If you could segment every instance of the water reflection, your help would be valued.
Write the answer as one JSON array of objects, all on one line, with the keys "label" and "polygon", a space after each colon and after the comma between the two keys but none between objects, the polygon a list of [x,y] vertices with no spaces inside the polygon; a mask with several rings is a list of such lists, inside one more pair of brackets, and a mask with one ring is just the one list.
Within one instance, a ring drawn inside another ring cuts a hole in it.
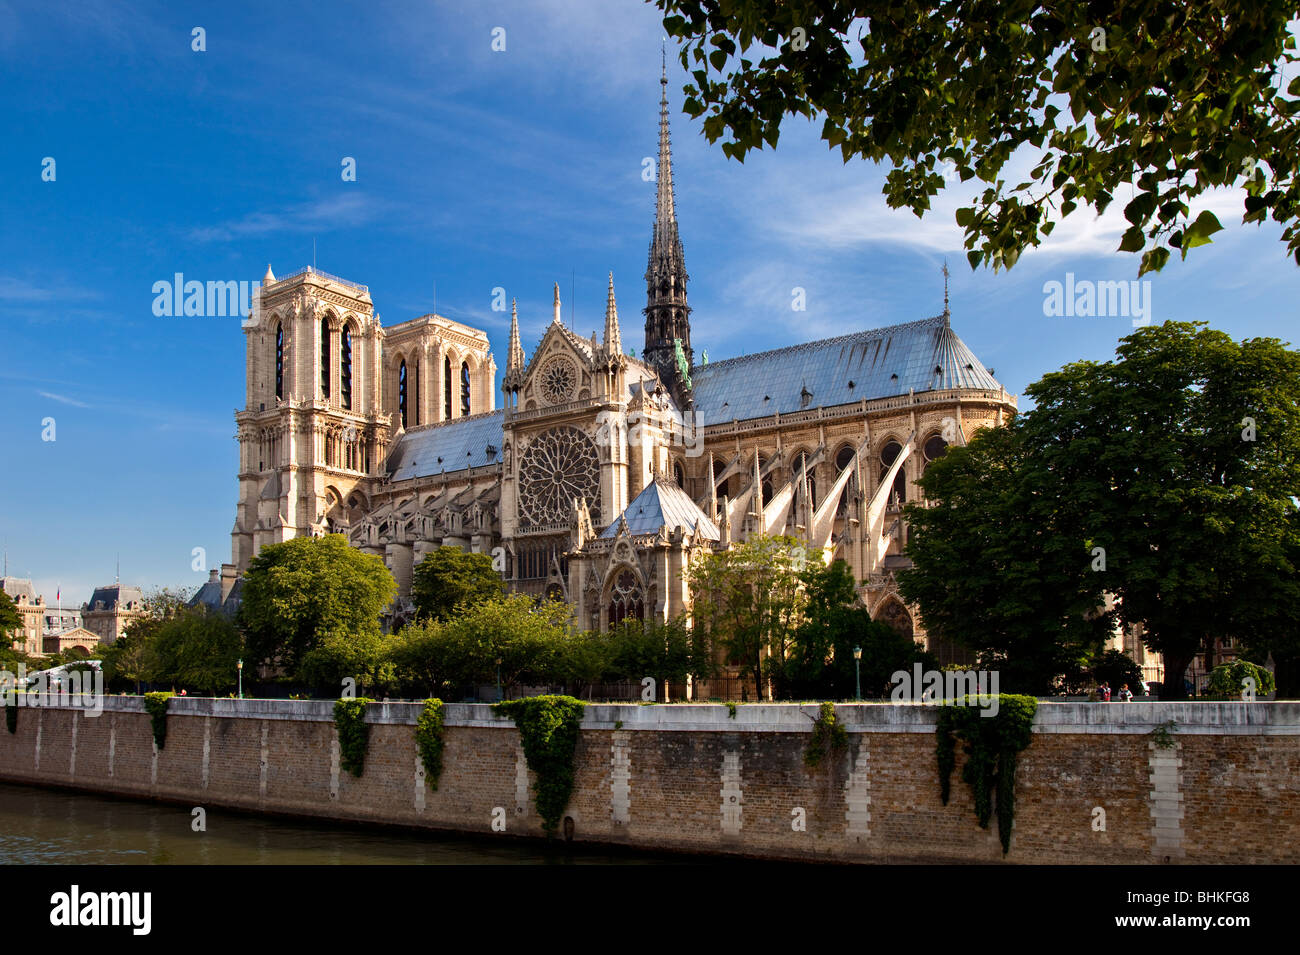
[{"label": "water reflection", "polygon": [[702,861],[698,859],[617,853],[409,831],[393,831],[248,815],[206,806],[206,832],[193,832],[191,807],[162,804],[0,783],[0,864],[197,864],[201,865],[480,864],[657,864]]}]

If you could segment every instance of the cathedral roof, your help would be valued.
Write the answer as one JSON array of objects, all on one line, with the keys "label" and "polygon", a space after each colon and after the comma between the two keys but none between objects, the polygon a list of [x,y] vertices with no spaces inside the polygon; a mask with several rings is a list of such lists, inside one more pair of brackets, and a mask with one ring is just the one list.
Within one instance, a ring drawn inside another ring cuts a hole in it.
[{"label": "cathedral roof", "polygon": [[665,526],[670,530],[683,527],[704,539],[717,541],[721,536],[719,529],[682,489],[666,479],[656,478],[635,498],[615,521],[599,535],[603,539],[611,539],[617,536],[621,524],[625,521],[632,535],[654,534]]},{"label": "cathedral roof", "polygon": [[692,369],[693,391],[698,423],[705,425],[768,416],[900,395],[957,388],[1000,392],[1001,385],[962,341],[942,315],[934,318],[865,331],[697,366]]},{"label": "cathedral roof", "polygon": [[390,481],[401,481],[499,463],[503,436],[504,410],[498,410],[405,431],[386,459]]}]

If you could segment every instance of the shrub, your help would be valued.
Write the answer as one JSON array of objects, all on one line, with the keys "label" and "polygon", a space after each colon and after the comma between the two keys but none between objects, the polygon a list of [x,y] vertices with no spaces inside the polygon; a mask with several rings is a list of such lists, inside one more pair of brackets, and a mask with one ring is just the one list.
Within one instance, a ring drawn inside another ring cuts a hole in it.
[{"label": "shrub", "polygon": [[1214,698],[1226,700],[1244,700],[1243,694],[1247,688],[1246,680],[1253,680],[1254,695],[1256,699],[1264,697],[1275,689],[1274,675],[1260,666],[1243,659],[1217,666],[1211,672],[1207,687],[1208,695]]}]

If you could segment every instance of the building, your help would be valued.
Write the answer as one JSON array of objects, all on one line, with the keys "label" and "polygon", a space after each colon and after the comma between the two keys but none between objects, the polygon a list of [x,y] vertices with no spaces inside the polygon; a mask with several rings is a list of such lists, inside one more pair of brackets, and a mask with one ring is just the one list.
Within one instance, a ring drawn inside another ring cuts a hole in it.
[{"label": "building", "polygon": [[11,598],[22,621],[21,627],[11,635],[11,648],[30,655],[38,655],[42,652],[43,618],[48,609],[42,595],[36,595],[30,579],[5,576],[0,579],[4,593]]},{"label": "building", "polygon": [[686,609],[689,598],[679,572],[694,554],[761,534],[787,533],[803,539],[815,556],[845,558],[862,584],[861,598],[874,615],[909,635],[925,638],[914,611],[899,597],[894,574],[907,564],[902,506],[918,494],[914,483],[931,461],[981,428],[1001,425],[1017,404],[953,329],[947,298],[938,315],[895,324],[853,316],[862,331],[713,363],[693,349],[686,260],[677,220],[665,75],[660,109],[657,198],[647,264],[643,343],[628,349],[611,274],[602,333],[584,337],[564,324],[558,285],[554,288],[552,321],[530,354],[524,351],[514,307],[499,409],[495,404],[495,362],[483,332],[434,314],[383,327],[366,287],[308,267],[278,279],[268,266],[258,307],[246,322],[246,407],[237,413],[239,498],[232,535],[232,563],[208,584],[210,604],[223,606],[248,562],[264,545],[303,535],[344,534],[355,547],[383,558],[399,583],[399,613],[408,609],[412,569],[429,551],[445,544],[495,555],[515,591],[559,596],[573,604],[579,626],[605,628],[627,617],[667,619]]},{"label": "building", "polygon": [[116,584],[98,587],[94,590],[90,599],[82,608],[83,627],[95,635],[100,643],[111,644],[121,637],[130,621],[145,613],[143,594],[138,587]]}]

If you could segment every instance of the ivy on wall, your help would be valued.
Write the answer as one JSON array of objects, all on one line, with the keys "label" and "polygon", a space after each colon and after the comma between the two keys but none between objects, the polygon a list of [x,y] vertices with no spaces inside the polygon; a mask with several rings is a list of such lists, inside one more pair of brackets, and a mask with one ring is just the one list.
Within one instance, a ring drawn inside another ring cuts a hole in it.
[{"label": "ivy on wall", "polygon": [[548,836],[555,833],[574,788],[574,755],[585,704],[581,701],[568,696],[544,695],[530,698],[500,702],[493,705],[495,712],[513,719],[520,732],[523,750],[529,768],[536,774],[535,804]]},{"label": "ivy on wall", "polygon": [[426,780],[432,789],[436,791],[443,766],[444,732],[444,717],[442,701],[436,698],[430,698],[425,701],[423,710],[417,721],[415,735],[417,746],[426,775]]},{"label": "ivy on wall", "polygon": [[824,701],[820,706],[819,715],[813,724],[812,736],[804,752],[804,762],[809,769],[817,769],[825,757],[842,750],[847,746],[847,732],[843,724],[837,720],[834,703]]},{"label": "ivy on wall", "polygon": [[169,699],[175,695],[169,691],[152,691],[144,694],[144,704],[146,712],[150,715],[155,744],[158,750],[163,750],[166,737],[166,717]]},{"label": "ivy on wall", "polygon": [[373,700],[363,697],[349,699],[341,699],[336,702],[334,709],[335,724],[339,740],[341,766],[355,777],[359,777],[363,774],[364,761],[368,745],[370,727],[365,721],[366,706]]},{"label": "ivy on wall", "polygon": [[967,759],[963,769],[963,778],[972,789],[979,826],[987,829],[993,812],[995,798],[999,833],[1004,855],[1008,852],[1014,819],[1014,787],[1018,753],[1028,746],[1032,737],[1031,727],[1037,708],[1037,700],[1029,696],[1002,694],[997,697],[998,703],[996,715],[989,715],[988,698],[969,697],[941,707],[936,728],[936,752],[943,805],[947,805],[950,795],[950,778],[956,763],[955,742],[961,738]]}]

